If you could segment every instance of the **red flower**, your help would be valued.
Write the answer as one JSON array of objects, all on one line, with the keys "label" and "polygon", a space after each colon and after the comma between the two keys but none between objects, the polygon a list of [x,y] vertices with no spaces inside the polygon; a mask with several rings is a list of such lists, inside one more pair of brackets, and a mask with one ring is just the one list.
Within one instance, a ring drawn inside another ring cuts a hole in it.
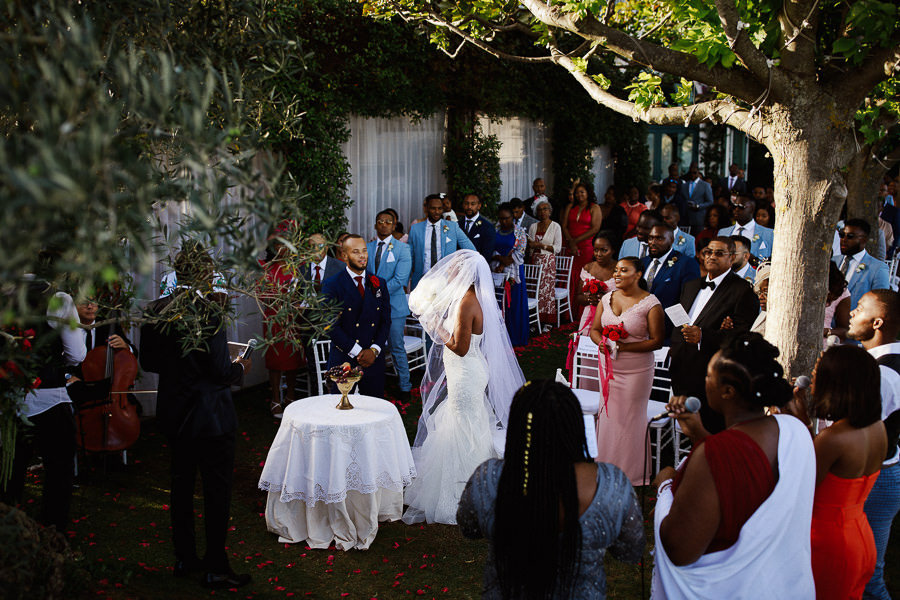
[{"label": "red flower", "polygon": [[370,277],[370,281],[372,285],[376,289],[380,287],[379,277],[372,275]]},{"label": "red flower", "polygon": [[36,377],[32,384],[32,389],[37,389],[41,384],[41,379],[38,377]]},{"label": "red flower", "polygon": [[619,332],[615,331],[611,331],[608,336],[610,340],[614,341],[618,341],[620,338]]}]

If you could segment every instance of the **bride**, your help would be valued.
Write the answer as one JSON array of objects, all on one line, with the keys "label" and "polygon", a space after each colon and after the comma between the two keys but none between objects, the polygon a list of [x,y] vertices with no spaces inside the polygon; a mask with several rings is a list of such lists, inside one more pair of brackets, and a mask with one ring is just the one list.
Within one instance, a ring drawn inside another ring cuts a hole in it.
[{"label": "bride", "polygon": [[421,387],[423,408],[412,450],[418,476],[406,490],[404,502],[409,506],[402,519],[407,524],[422,522],[456,524],[457,505],[465,485],[475,468],[484,461],[503,454],[494,447],[494,438],[503,441],[512,397],[525,381],[514,353],[494,293],[493,281],[489,266],[480,254],[471,250],[459,250],[443,259],[430,269],[410,295],[409,302],[410,309],[434,341]]}]

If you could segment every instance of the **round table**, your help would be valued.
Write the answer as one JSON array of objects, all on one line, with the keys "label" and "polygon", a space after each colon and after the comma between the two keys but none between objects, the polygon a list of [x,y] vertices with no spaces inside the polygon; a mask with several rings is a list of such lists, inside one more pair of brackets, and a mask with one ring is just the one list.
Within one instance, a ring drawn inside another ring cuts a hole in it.
[{"label": "round table", "polygon": [[313,548],[328,548],[333,540],[338,550],[367,549],[376,536],[379,521],[400,519],[403,506],[403,490],[417,474],[403,424],[395,405],[382,399],[359,395],[350,395],[354,410],[336,410],[340,394],[328,394],[295,401],[286,408],[281,424],[269,451],[259,482],[259,488],[268,492],[266,520],[268,530],[279,535],[279,542],[295,543],[305,541]]}]

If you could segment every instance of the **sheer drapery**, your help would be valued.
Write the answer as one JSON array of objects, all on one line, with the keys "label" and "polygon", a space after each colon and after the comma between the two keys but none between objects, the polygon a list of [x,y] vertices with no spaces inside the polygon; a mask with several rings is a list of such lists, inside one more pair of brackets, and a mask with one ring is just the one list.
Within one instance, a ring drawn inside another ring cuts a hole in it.
[{"label": "sheer drapery", "polygon": [[342,148],[350,164],[352,180],[347,192],[352,204],[345,213],[348,221],[348,231],[360,234],[367,239],[373,236],[375,216],[379,211],[389,207],[397,210],[406,233],[412,220],[423,218],[422,202],[427,194],[446,192],[445,178],[442,174],[443,157],[444,115],[439,114],[415,123],[404,117],[385,119],[350,116],[351,139]]},{"label": "sheer drapery", "polygon": [[525,198],[532,196],[532,182],[538,177],[543,178],[548,190],[553,190],[552,157],[552,147],[549,127],[539,122],[516,117],[494,121],[482,116],[480,121],[484,134],[495,135],[501,143],[500,156],[501,177],[502,183],[500,201],[508,201],[514,197]]},{"label": "sheer drapery", "polygon": [[613,163],[610,150],[608,146],[596,147],[592,152],[593,164],[591,171],[594,177],[594,188],[598,201],[602,201],[608,187],[613,184]]}]

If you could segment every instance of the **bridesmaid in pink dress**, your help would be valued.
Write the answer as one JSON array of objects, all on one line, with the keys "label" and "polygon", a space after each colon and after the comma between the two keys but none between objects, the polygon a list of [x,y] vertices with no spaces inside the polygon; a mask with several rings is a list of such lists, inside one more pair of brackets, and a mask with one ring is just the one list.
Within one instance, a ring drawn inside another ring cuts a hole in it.
[{"label": "bridesmaid in pink dress", "polygon": [[[664,338],[663,310],[657,298],[645,290],[647,284],[643,279],[643,265],[638,259],[626,258],[618,261],[614,274],[617,290],[602,297],[590,332],[592,340],[602,347],[606,342],[602,335],[603,326],[623,324],[628,336],[616,342],[618,355],[610,361],[612,377],[609,381],[608,398],[604,399],[601,392],[601,407],[597,425],[598,445],[597,461],[612,463],[622,469],[634,485],[646,485],[649,481],[645,473],[644,456],[649,456],[645,442],[646,413],[654,374],[654,351],[662,346]],[[604,375],[605,357],[601,362],[601,379]]]}]

